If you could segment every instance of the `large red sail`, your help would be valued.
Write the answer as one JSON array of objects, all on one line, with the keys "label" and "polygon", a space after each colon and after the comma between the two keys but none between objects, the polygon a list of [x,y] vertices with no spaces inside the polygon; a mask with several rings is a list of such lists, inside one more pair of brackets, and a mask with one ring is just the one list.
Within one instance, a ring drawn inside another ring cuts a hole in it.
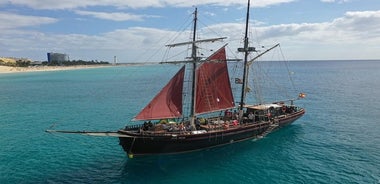
[{"label": "large red sail", "polygon": [[225,49],[226,48],[222,47],[207,59],[207,61],[199,66],[196,72],[197,77],[195,113],[199,114],[209,112],[225,109],[231,108],[235,106],[229,78]]},{"label": "large red sail", "polygon": [[162,119],[180,117],[182,114],[182,96],[184,76],[185,70],[185,66],[183,66],[177,73],[169,82],[151,101],[135,118],[135,120],[145,120]]}]

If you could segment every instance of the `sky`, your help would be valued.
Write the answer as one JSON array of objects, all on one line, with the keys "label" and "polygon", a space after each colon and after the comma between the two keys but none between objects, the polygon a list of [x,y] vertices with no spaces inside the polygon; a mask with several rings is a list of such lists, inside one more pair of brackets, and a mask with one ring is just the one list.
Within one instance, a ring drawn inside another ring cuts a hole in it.
[{"label": "sky", "polygon": [[[242,41],[244,34],[247,0],[102,0],[62,0],[58,1],[46,0],[0,0],[0,57],[10,57],[27,58],[39,61],[47,61],[46,52],[54,52],[68,54],[71,60],[95,60],[112,62],[116,55],[118,62],[144,62],[161,61],[167,50],[164,45],[175,41],[180,42],[189,41],[192,16],[196,6],[198,10],[198,28],[199,38],[227,37],[224,41],[230,45],[232,56],[237,48],[242,46]],[[251,0],[249,36],[250,44],[258,48],[266,47],[280,43],[281,49],[287,60],[319,60],[380,59],[380,0]]]}]

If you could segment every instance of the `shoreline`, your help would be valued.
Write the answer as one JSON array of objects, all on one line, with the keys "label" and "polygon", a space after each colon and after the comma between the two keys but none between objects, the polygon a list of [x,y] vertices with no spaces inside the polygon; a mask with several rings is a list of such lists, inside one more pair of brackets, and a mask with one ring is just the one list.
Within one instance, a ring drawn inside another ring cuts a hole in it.
[{"label": "shoreline", "polygon": [[76,65],[74,66],[38,66],[20,67],[0,66],[0,74],[19,73],[32,72],[36,72],[55,71],[73,70],[84,69],[98,68],[105,67],[111,67],[115,65]]}]

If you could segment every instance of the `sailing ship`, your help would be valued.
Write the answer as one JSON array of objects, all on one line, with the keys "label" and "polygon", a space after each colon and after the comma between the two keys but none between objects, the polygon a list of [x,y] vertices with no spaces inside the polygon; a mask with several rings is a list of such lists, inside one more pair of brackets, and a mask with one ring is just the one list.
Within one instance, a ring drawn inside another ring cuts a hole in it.
[{"label": "sailing ship", "polygon": [[[76,133],[99,136],[113,136],[119,138],[119,143],[130,158],[134,156],[162,154],[170,154],[181,153],[211,148],[264,136],[276,129],[290,124],[299,118],[305,113],[305,109],[295,106],[293,102],[297,99],[302,98],[306,95],[302,93],[295,99],[289,100],[291,104],[287,104],[283,101],[264,104],[256,104],[250,105],[245,103],[247,90],[248,77],[248,65],[265,53],[278,46],[278,44],[248,61],[248,54],[256,50],[248,45],[248,26],[250,1],[248,0],[244,47],[237,50],[244,52],[244,66],[242,79],[237,81],[241,86],[241,93],[240,102],[236,104],[232,90],[227,62],[225,45],[204,60],[197,56],[197,44],[203,42],[212,42],[226,38],[216,38],[201,40],[196,40],[197,22],[197,7],[194,12],[193,36],[192,41],[166,45],[172,47],[190,44],[192,49],[191,60],[181,61],[183,65],[179,70],[154,98],[134,117],[133,121],[140,121],[141,124],[129,125],[122,129],[112,132],[87,132],[47,130],[49,132]],[[184,98],[185,67],[190,67],[191,83],[190,97]],[[190,100],[188,115],[184,113],[184,100]]]}]

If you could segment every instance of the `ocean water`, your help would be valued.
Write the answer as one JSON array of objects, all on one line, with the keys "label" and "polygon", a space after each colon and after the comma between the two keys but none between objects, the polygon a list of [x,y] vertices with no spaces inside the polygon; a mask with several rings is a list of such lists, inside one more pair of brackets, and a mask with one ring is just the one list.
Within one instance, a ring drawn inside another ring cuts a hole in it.
[{"label": "ocean water", "polygon": [[[355,183],[376,184],[380,182],[380,61],[295,61],[289,63],[297,87],[307,94],[307,98],[297,103],[306,108],[307,114],[293,124],[270,134],[263,139],[253,140],[198,152],[176,155],[153,156],[129,159],[118,144],[118,138],[45,133],[46,129],[53,128],[63,130],[116,130],[125,126],[134,115],[143,107],[177,70],[180,66],[137,66],[101,68],[81,70],[6,74],[0,74],[0,183],[184,183]],[[152,78],[159,79],[152,83]]]}]

